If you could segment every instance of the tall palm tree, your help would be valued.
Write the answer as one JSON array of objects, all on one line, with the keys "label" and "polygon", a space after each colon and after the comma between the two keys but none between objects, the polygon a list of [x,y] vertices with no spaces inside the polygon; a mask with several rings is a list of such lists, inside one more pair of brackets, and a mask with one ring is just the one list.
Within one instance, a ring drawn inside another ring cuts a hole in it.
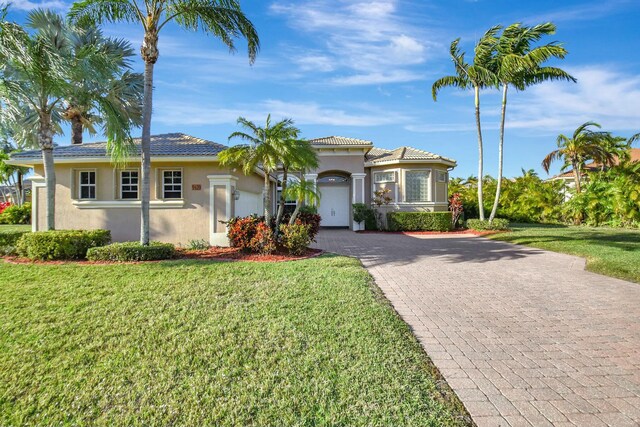
[{"label": "tall palm tree", "polygon": [[[55,187],[56,183],[53,160],[53,136],[61,133],[61,107],[63,96],[68,90],[68,84],[65,79],[66,65],[64,54],[68,45],[68,40],[64,37],[55,38],[48,34],[39,31],[32,35],[16,24],[3,19],[0,23],[0,98],[3,105],[0,111],[4,122],[20,124],[22,126],[11,126],[14,131],[13,137],[23,145],[39,147],[42,153],[46,186],[46,229],[55,229]],[[26,23],[31,22],[29,16]]]},{"label": "tall palm tree", "polygon": [[606,149],[612,137],[610,133],[592,130],[591,127],[600,128],[601,126],[594,122],[586,122],[577,128],[573,133],[572,137],[568,137],[563,134],[559,135],[556,142],[558,148],[547,155],[542,162],[543,169],[548,173],[551,163],[557,160],[562,160],[564,163],[561,170],[571,167],[573,171],[576,193],[581,193],[581,186],[582,172],[584,165],[587,160],[592,160],[607,165],[612,165],[615,161],[617,154]]},{"label": "tall palm tree", "polygon": [[[453,62],[456,74],[439,78],[432,86],[432,97],[436,102],[438,92],[445,87],[456,87],[463,90],[474,89],[475,117],[478,142],[478,176],[483,177],[483,143],[480,114],[480,90],[489,87],[497,87],[498,82],[495,73],[490,69],[492,54],[497,42],[496,36],[502,26],[494,26],[484,33],[474,50],[473,64],[469,64],[464,60],[465,53],[460,51],[459,44],[460,39],[453,40],[450,47],[450,55]],[[483,189],[482,180],[478,182],[478,194],[479,218],[484,221],[483,196]]]},{"label": "tall palm tree", "polygon": [[285,197],[296,200],[297,204],[295,209],[289,221],[289,225],[294,225],[304,203],[308,203],[314,205],[319,202],[321,195],[317,186],[311,181],[302,180],[292,184],[286,191]]},{"label": "tall palm tree", "polygon": [[82,144],[84,130],[88,130],[91,135],[97,134],[96,126],[100,125],[107,140],[107,148],[114,160],[121,160],[133,143],[131,135],[132,128],[141,125],[142,111],[143,74],[131,72],[131,62],[134,52],[129,42],[123,39],[105,37],[99,28],[87,23],[73,26],[66,24],[60,16],[50,11],[34,11],[31,17],[30,26],[36,30],[55,36],[66,32],[69,42],[67,55],[68,59],[66,78],[69,84],[69,90],[64,97],[64,109],[61,115],[71,123],[71,144]]},{"label": "tall palm tree", "polygon": [[489,221],[493,221],[497,212],[502,185],[503,171],[503,153],[508,87],[513,86],[518,90],[523,91],[529,86],[546,81],[555,80],[578,81],[561,68],[544,66],[542,65],[551,58],[562,59],[566,56],[567,52],[562,46],[554,42],[539,46],[533,47],[533,44],[545,36],[555,34],[556,26],[551,23],[545,23],[533,26],[523,26],[519,23],[515,23],[504,29],[495,47],[495,53],[491,63],[491,67],[502,87],[502,99],[498,157],[498,178],[495,197]]},{"label": "tall palm tree", "polygon": [[[308,141],[293,138],[283,141],[280,147],[281,157],[282,180],[280,197],[276,219],[276,224],[279,225],[284,214],[284,209],[287,198],[286,194],[288,183],[288,175],[290,171],[297,171],[301,172],[318,167],[319,163],[317,154]],[[278,234],[279,228],[277,225],[274,233]]]},{"label": "tall palm tree", "polygon": [[150,164],[151,125],[153,90],[153,79],[154,67],[159,57],[158,41],[160,32],[169,22],[174,22],[186,30],[200,30],[221,40],[231,51],[235,51],[235,39],[242,36],[247,40],[250,63],[254,61],[259,49],[259,37],[252,23],[243,13],[238,0],[145,0],[142,4],[135,0],[79,0],[72,6],[69,16],[75,22],[87,21],[94,22],[134,22],[141,25],[144,33],[141,49],[141,56],[145,64],[144,79],[143,113],[141,147],[141,244],[149,245]]},{"label": "tall palm tree", "polygon": [[237,121],[247,132],[234,132],[229,136],[229,140],[237,138],[247,143],[233,146],[219,153],[218,156],[221,166],[240,167],[245,175],[253,174],[258,167],[264,171],[264,215],[266,224],[271,224],[271,183],[272,173],[276,172],[283,159],[283,147],[287,142],[296,138],[299,132],[291,119],[284,119],[272,125],[270,115],[268,115],[265,127],[261,127],[243,117],[239,117]]}]

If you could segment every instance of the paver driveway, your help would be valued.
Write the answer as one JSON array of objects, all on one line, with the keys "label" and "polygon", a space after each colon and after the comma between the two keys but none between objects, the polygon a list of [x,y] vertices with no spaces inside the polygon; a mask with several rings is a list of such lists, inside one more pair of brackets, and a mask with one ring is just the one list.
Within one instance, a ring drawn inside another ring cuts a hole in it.
[{"label": "paver driveway", "polygon": [[422,236],[418,237],[390,234],[359,234],[347,231],[324,230],[319,234],[317,246],[330,251],[360,258],[403,319],[409,324],[431,358],[463,402],[478,426],[601,426],[640,426],[640,285],[598,275],[584,271],[584,261],[580,258],[473,237],[455,235],[444,237]]}]

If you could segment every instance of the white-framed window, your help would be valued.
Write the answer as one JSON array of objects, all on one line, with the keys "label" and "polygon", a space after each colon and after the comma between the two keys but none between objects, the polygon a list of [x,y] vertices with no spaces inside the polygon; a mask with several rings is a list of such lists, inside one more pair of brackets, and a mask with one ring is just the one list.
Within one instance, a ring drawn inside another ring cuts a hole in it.
[{"label": "white-framed window", "polygon": [[136,170],[127,170],[121,171],[120,178],[120,185],[121,199],[138,199],[139,185],[139,172]]},{"label": "white-framed window", "polygon": [[[285,207],[285,212],[293,212],[293,211],[297,205],[297,201],[294,199],[290,199],[286,198],[284,203]],[[276,201],[279,205],[280,201],[280,198],[282,194],[282,182],[284,178],[283,174],[279,174],[278,177],[277,191],[276,195],[277,199]],[[287,179],[287,186],[291,186],[293,184],[299,183],[300,179],[294,175],[288,174]]]},{"label": "white-framed window", "polygon": [[163,199],[182,199],[183,182],[182,171],[180,170],[163,170],[162,173],[163,177],[162,186],[162,191]]},{"label": "white-framed window", "polygon": [[86,200],[96,199],[96,171],[78,171],[78,198]]},{"label": "white-framed window", "polygon": [[437,171],[437,182],[447,182],[448,180],[448,173],[444,171]]},{"label": "white-framed window", "polygon": [[395,182],[395,172],[391,171],[387,171],[389,172],[374,172],[374,183],[384,183]]},{"label": "white-framed window", "polygon": [[405,172],[405,180],[404,184],[405,190],[405,202],[425,202],[429,201],[430,189],[430,170],[409,170]]}]

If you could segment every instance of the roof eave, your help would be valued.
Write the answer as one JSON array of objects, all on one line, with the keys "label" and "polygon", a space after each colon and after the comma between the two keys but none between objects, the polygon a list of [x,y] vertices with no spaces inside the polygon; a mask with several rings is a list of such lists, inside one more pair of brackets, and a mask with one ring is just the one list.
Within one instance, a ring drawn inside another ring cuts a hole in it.
[{"label": "roof eave", "polygon": [[397,159],[377,162],[373,161],[365,162],[365,167],[370,167],[391,165],[395,164],[418,163],[432,164],[434,163],[447,165],[453,167],[457,166],[457,162],[449,159],[440,158],[438,159]]},{"label": "roof eave", "polygon": [[[218,156],[210,156],[152,156],[150,161],[179,161],[202,162],[218,162]],[[107,157],[64,157],[60,158],[54,158],[54,164],[71,164],[100,163],[111,163],[111,159]],[[33,157],[32,158],[12,159],[5,162],[11,165],[30,167],[34,165],[38,165],[44,163],[41,157]],[[136,158],[128,159],[127,162],[136,163],[140,162],[140,158]]]}]

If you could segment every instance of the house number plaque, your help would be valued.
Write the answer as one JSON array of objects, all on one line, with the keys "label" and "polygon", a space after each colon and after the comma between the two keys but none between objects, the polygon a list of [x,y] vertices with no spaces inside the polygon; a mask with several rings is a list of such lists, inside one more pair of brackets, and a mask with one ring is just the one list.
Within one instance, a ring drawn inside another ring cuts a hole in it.
[{"label": "house number plaque", "polygon": [[194,191],[198,191],[202,190],[202,185],[200,184],[192,184],[192,190]]}]

